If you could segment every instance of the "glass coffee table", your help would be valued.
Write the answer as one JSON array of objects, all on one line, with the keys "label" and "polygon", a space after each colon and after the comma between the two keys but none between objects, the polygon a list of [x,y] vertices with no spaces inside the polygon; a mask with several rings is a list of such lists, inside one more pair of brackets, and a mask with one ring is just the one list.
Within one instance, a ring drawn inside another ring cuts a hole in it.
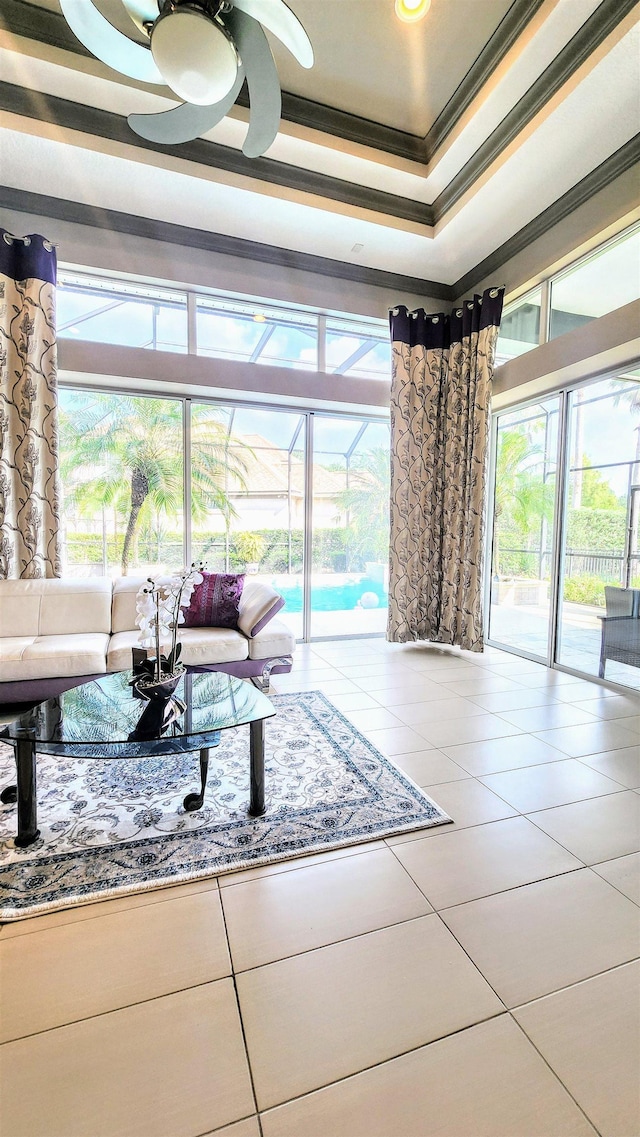
[{"label": "glass coffee table", "polygon": [[18,785],[6,787],[0,796],[3,802],[17,801],[17,847],[29,846],[37,837],[36,751],[75,758],[132,759],[199,751],[201,784],[199,792],[187,794],[183,804],[188,812],[203,807],[210,749],[218,744],[222,730],[249,724],[250,814],[257,817],[265,813],[264,780],[264,720],[276,714],[270,699],[250,683],[220,672],[187,671],[174,691],[179,704],[154,703],[140,698],[131,688],[132,671],[110,674],[69,690],[30,709],[0,730],[0,737],[14,744]]}]

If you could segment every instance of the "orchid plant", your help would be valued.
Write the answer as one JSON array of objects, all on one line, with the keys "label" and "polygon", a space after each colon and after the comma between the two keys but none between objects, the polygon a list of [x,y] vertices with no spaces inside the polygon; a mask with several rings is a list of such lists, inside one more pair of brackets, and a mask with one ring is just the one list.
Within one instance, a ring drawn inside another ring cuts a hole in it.
[{"label": "orchid plant", "polygon": [[[136,602],[136,623],[140,629],[139,641],[142,647],[155,648],[155,657],[141,663],[141,669],[147,678],[160,682],[164,678],[174,675],[180,668],[179,664],[182,646],[178,639],[178,627],[185,622],[184,609],[188,607],[195,587],[203,582],[202,565],[193,563],[190,568],[174,574],[166,574],[148,578],[138,592]],[[162,655],[162,648],[169,641],[171,645],[168,655]]]}]

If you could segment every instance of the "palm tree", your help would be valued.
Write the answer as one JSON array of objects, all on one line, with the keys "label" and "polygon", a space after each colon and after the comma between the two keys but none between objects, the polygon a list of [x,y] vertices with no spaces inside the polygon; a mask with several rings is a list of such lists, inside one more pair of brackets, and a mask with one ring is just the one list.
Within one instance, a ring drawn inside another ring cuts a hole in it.
[{"label": "palm tree", "polygon": [[522,533],[525,539],[542,520],[552,521],[554,504],[554,489],[552,483],[545,480],[540,470],[543,454],[541,445],[532,441],[521,427],[499,431],[495,471],[494,542],[494,572],[499,572],[500,560],[499,538],[500,534],[500,523],[511,521]]},{"label": "palm tree", "polygon": [[350,471],[350,485],[337,496],[336,503],[341,511],[347,512],[347,525],[354,539],[354,551],[364,560],[387,561],[389,550],[389,528],[390,460],[388,448],[378,447],[359,455]]},{"label": "palm tree", "polygon": [[[126,576],[142,522],[153,514],[174,518],[179,516],[183,500],[182,403],[176,400],[99,393],[79,395],[74,401],[73,411],[61,413],[61,470],[67,501],[83,512],[93,512],[98,508],[112,507],[118,513],[127,516],[122,552],[122,572]],[[215,407],[201,406],[193,425],[191,435],[191,509],[194,522],[203,521],[211,510],[218,509],[226,516],[235,512],[225,491],[225,473],[231,460],[235,484],[244,485],[244,464],[236,446],[232,458],[226,445],[226,430]]]}]

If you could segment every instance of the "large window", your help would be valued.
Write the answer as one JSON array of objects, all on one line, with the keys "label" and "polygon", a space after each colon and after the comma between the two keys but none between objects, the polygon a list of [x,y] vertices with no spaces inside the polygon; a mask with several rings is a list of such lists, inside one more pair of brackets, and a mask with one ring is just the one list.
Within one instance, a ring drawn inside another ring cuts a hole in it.
[{"label": "large window", "polygon": [[503,312],[496,352],[496,366],[500,365],[535,348],[541,344],[570,332],[639,298],[640,294],[640,227],[635,226],[578,261],[562,272],[547,278],[543,283],[506,305]]},{"label": "large window", "polygon": [[621,238],[606,245],[553,280],[551,286],[551,305],[549,338],[553,339],[608,313],[640,297],[640,229],[635,229]]},{"label": "large window", "polygon": [[[496,429],[489,633],[490,641],[594,677],[602,673],[607,680],[640,689],[640,620],[629,620],[640,607],[640,371],[633,371],[575,387],[543,401],[497,416]],[[615,640],[616,631],[629,633],[630,655],[616,659],[616,648],[602,661],[604,618],[627,620],[627,624],[607,624]],[[555,486],[558,452],[564,455],[559,495]]]},{"label": "large window", "polygon": [[317,318],[312,315],[270,308],[258,303],[243,304],[213,299],[199,298],[197,302],[197,353],[208,356],[289,367],[306,370],[318,370],[317,351]]},{"label": "large window", "polygon": [[[382,633],[386,620],[388,539],[389,420],[318,415],[313,412],[69,389],[60,390],[61,452],[65,538],[65,575],[141,575],[203,559],[212,571],[242,571],[271,583],[286,599],[283,617],[298,637]],[[304,541],[312,533],[308,551]]]},{"label": "large window", "polygon": [[505,307],[501,321],[496,350],[496,367],[508,360],[525,353],[538,346],[540,342],[542,294],[542,288],[538,288]]},{"label": "large window", "polygon": [[388,329],[372,324],[368,326],[362,322],[353,322],[328,319],[326,323],[326,370],[331,373],[377,379],[389,380],[391,373],[391,347]]},{"label": "large window", "polygon": [[60,446],[63,505],[65,573],[76,576],[134,574],[143,575],[163,567],[176,568],[184,563],[183,486],[183,403],[178,400],[61,389],[60,394]]},{"label": "large window", "polygon": [[57,333],[59,338],[75,338],[94,342],[185,353],[187,349],[187,301],[184,293],[97,278],[89,278],[60,272],[57,293]]},{"label": "large window", "polygon": [[57,313],[59,337],[116,345],[186,353],[253,364],[267,364],[304,371],[319,371],[390,383],[391,372],[391,348],[386,320],[331,314],[267,302],[255,297],[239,298],[152,286],[61,269],[58,275]]}]

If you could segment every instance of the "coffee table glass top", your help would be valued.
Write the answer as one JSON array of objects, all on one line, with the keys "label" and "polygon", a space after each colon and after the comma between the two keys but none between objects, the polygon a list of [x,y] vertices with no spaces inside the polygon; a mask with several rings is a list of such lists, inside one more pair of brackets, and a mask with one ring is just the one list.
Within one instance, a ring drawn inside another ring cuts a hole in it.
[{"label": "coffee table glass top", "polygon": [[[80,757],[121,758],[192,751],[210,745],[212,732],[266,719],[276,713],[269,699],[252,684],[220,672],[187,672],[176,686],[175,695],[185,706],[184,711],[164,727],[160,723],[149,733],[148,724],[150,704],[136,695],[130,686],[132,671],[111,674],[74,688],[35,707],[2,731],[4,738],[34,737],[39,751]],[[145,725],[140,733],[140,721],[146,711]]]}]

